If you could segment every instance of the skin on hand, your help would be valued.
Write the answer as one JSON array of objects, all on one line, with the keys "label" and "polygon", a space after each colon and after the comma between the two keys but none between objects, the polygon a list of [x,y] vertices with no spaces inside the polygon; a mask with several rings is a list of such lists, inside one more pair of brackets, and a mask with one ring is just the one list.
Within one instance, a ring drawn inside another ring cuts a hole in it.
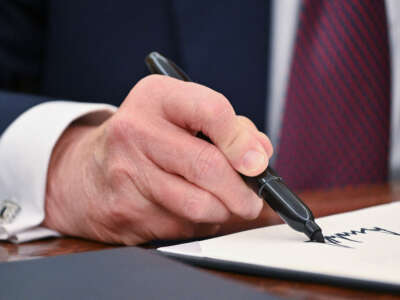
[{"label": "skin on hand", "polygon": [[[223,224],[233,216],[251,220],[259,215],[263,206],[262,200],[246,186],[237,171],[249,176],[256,176],[265,169],[273,150],[270,141],[264,134],[260,133],[249,119],[236,115],[228,100],[221,94],[198,84],[185,82],[164,76],[151,75],[138,82],[126,98],[117,112],[100,126],[90,126],[77,123],[69,127],[59,140],[53,152],[48,173],[46,200],[46,217],[43,225],[66,234],[107,242],[134,245],[158,239],[172,239],[197,237],[215,234]],[[199,131],[210,137],[214,145],[200,139],[194,135]]]}]

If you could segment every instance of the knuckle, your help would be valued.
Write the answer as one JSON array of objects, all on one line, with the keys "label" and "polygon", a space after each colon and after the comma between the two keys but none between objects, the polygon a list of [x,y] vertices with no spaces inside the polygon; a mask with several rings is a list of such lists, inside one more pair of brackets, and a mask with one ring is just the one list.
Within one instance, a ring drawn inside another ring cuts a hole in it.
[{"label": "knuckle", "polygon": [[[236,208],[239,213],[246,219],[250,220],[254,219],[258,216],[261,211],[263,204],[262,199],[255,197],[252,193],[248,193],[248,196],[244,196],[238,199]],[[249,199],[252,199],[251,203],[249,203]]]},{"label": "knuckle", "polygon": [[117,159],[107,167],[105,181],[105,186],[107,186],[108,191],[107,202],[105,206],[105,210],[106,218],[111,227],[118,230],[127,226],[131,226],[136,223],[141,221],[147,210],[147,208],[140,199],[139,194],[134,186],[135,186],[134,179],[131,171],[127,164],[122,161]]},{"label": "knuckle", "polygon": [[130,182],[130,173],[128,169],[124,163],[119,159],[115,159],[112,163],[110,163],[107,169],[107,179],[110,186],[113,191],[118,191],[126,185],[129,180]]},{"label": "knuckle", "polygon": [[165,94],[165,90],[170,86],[165,82],[167,81],[166,76],[156,75],[149,75],[139,80],[133,87],[123,102],[121,103],[119,111],[134,112],[137,116],[150,110],[156,105],[160,102],[160,98],[162,99],[163,94]]},{"label": "knuckle", "polygon": [[272,144],[270,140],[265,134],[261,133],[261,135],[264,140],[264,142],[263,143],[266,149],[269,154],[269,156],[272,156],[274,152],[274,149]]},{"label": "knuckle", "polygon": [[212,101],[206,101],[202,102],[203,104],[203,109],[206,111],[207,115],[212,117],[213,119],[218,120],[224,119],[232,115],[233,117],[233,109],[230,103],[226,97],[219,93],[216,93],[216,96],[213,97]]},{"label": "knuckle", "polygon": [[239,215],[246,216],[249,214],[249,207],[248,203],[247,198],[243,197],[236,197],[238,198],[234,201],[233,202],[232,208],[233,212]]},{"label": "knuckle", "polygon": [[143,149],[143,146],[149,143],[149,138],[152,136],[151,131],[154,127],[142,118],[138,118],[134,120],[132,120],[124,116],[116,116],[112,121],[111,119],[105,131],[105,146],[108,151],[112,156],[114,160],[114,156],[118,156],[127,151],[131,152],[134,149]]},{"label": "knuckle", "polygon": [[189,198],[184,201],[183,208],[183,212],[184,216],[193,222],[200,222],[203,220],[204,216],[204,210],[202,206],[197,199]]},{"label": "knuckle", "polygon": [[259,211],[262,207],[263,203],[261,198],[258,198],[255,194],[250,188],[246,186],[244,182],[242,182],[238,185],[234,186],[234,189],[230,195],[228,209],[229,207],[230,212],[241,217],[245,219],[254,219],[258,215]]},{"label": "knuckle", "polygon": [[162,184],[160,185],[156,185],[152,190],[152,194],[154,198],[164,206],[169,206],[167,205],[175,202],[176,200],[177,195],[179,195],[173,184]]},{"label": "knuckle", "polygon": [[105,213],[106,217],[104,221],[105,222],[109,225],[109,227],[114,229],[118,231],[119,228],[123,228],[129,224],[129,218],[126,212],[126,208],[122,200],[116,197],[112,197],[114,198],[110,201],[109,201],[107,206],[106,207],[106,211]]},{"label": "knuckle", "polygon": [[211,173],[220,168],[224,159],[222,153],[213,145],[209,144],[204,146],[199,152],[196,157],[192,162],[190,169],[187,173],[189,174],[189,180],[195,182],[203,182],[209,177]]},{"label": "knuckle", "polygon": [[[203,196],[195,195],[191,194],[186,197],[183,202],[183,215],[191,221],[197,223],[207,221],[208,215],[207,210],[208,202],[207,196]],[[206,194],[204,193],[204,195],[208,195]]]},{"label": "knuckle", "polygon": [[133,129],[133,122],[124,118],[116,116],[115,116],[108,124],[106,135],[108,144],[114,145],[116,142],[120,143],[129,139],[130,136]]},{"label": "knuckle", "polygon": [[[171,91],[171,87],[173,86],[172,82],[172,78],[161,75],[153,74],[145,77],[138,81],[130,93],[131,96],[137,95],[136,99],[147,100],[143,101],[143,105],[150,102],[154,104],[159,102],[167,96]],[[153,102],[150,100],[156,100]]]},{"label": "knuckle", "polygon": [[200,116],[198,121],[206,122],[203,124],[199,124],[198,127],[203,129],[207,131],[208,127],[210,127],[219,123],[223,124],[230,120],[227,118],[233,118],[234,114],[233,108],[228,100],[221,94],[213,91],[207,93],[207,96],[204,96],[204,101],[200,101],[196,103],[195,107],[196,115]]},{"label": "knuckle", "polygon": [[141,79],[136,83],[135,88],[142,88],[146,89],[148,88],[152,90],[158,88],[161,81],[162,82],[165,78],[165,76],[155,74],[151,74],[146,76]]},{"label": "knuckle", "polygon": [[237,116],[239,121],[246,126],[251,128],[253,129],[257,129],[255,125],[248,117],[242,115],[238,115],[240,116]]}]

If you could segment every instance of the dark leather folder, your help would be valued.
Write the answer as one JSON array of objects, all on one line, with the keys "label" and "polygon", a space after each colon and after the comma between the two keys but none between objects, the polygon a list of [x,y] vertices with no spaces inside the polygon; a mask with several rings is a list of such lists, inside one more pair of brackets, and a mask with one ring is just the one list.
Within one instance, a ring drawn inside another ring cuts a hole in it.
[{"label": "dark leather folder", "polygon": [[124,247],[115,249],[58,256],[24,261],[0,263],[0,299],[38,299],[42,300],[51,299],[59,300],[66,299],[179,299],[276,299],[276,298],[239,283],[223,279],[161,256],[151,251],[133,247]]}]

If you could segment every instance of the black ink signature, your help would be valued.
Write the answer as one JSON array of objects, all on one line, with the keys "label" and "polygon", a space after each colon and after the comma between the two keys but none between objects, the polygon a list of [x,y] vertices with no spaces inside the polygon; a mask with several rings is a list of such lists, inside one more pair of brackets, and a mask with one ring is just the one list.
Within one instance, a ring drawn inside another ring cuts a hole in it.
[{"label": "black ink signature", "polygon": [[358,243],[362,243],[362,241],[356,240],[351,237],[356,236],[362,234],[366,234],[369,232],[378,232],[392,235],[399,236],[400,238],[400,233],[398,233],[379,227],[376,226],[372,228],[362,228],[359,230],[351,230],[348,232],[335,233],[335,234],[327,236],[324,236],[325,241],[329,244],[349,248],[353,248],[342,244],[343,240]]}]

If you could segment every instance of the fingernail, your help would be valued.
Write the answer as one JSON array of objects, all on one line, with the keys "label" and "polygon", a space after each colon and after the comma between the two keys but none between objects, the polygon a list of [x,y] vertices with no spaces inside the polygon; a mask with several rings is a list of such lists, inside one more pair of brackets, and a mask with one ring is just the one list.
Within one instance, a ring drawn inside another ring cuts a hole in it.
[{"label": "fingernail", "polygon": [[258,169],[259,169],[265,165],[265,155],[261,153],[258,151],[250,150],[243,156],[242,163],[244,167],[247,171],[252,171]]}]

